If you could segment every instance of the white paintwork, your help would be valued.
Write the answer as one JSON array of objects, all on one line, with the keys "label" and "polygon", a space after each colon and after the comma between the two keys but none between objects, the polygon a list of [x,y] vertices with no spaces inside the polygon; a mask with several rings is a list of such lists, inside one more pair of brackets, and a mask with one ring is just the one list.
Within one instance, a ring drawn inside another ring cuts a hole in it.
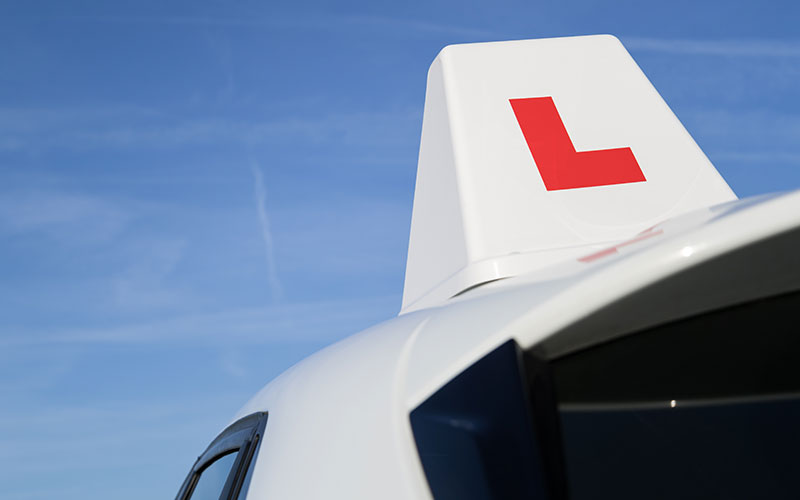
[{"label": "white paintwork", "polygon": [[[499,345],[512,338],[524,348],[559,338],[552,335],[595,311],[664,278],[741,247],[800,226],[800,191],[782,195],[743,200],[700,209],[663,222],[638,235],[639,224],[617,220],[612,226],[638,229],[610,238],[619,241],[613,249],[597,253],[596,247],[583,247],[560,255],[558,264],[524,272],[525,262],[518,263],[513,277],[480,287],[450,299],[437,299],[435,306],[406,313],[342,341],[304,360],[271,382],[240,410],[234,420],[257,411],[269,411],[269,417],[247,498],[253,500],[278,498],[352,500],[431,498],[416,450],[408,416],[413,409],[460,372]],[[696,176],[680,174],[689,185],[712,187],[713,197],[727,198],[730,194],[702,167],[691,167]],[[662,185],[686,196],[657,198],[653,204],[674,208],[693,196],[699,204],[703,194],[680,188],[677,180]],[[578,210],[562,199],[547,208],[562,207]],[[704,158],[692,143],[687,148],[695,148],[698,163]],[[604,37],[599,39],[604,45],[617,43]],[[569,227],[582,227],[578,216]],[[592,203],[600,203],[604,198],[598,194]],[[587,142],[585,148],[601,147]]]},{"label": "white paintwork", "polygon": [[236,418],[268,408],[268,423],[247,498],[326,499],[376,499],[425,498],[427,491],[423,473],[419,465],[403,399],[396,397],[404,391],[408,351],[417,332],[424,324],[427,314],[410,314],[364,331],[321,351],[290,369],[264,388],[241,410]]},{"label": "white paintwork", "polygon": [[800,226],[800,191],[778,196],[742,200],[685,215],[654,228],[661,234],[620,248],[619,253],[588,262],[573,260],[552,268],[490,284],[452,299],[445,305],[402,315],[344,340],[308,358],[270,383],[239,411],[234,420],[257,411],[270,411],[269,421],[248,495],[249,500],[273,498],[381,499],[431,499],[413,441],[407,414],[461,371],[507,340],[514,339],[523,347],[529,347],[580,318],[655,281],[742,246]]},{"label": "white paintwork", "polygon": [[[607,244],[627,237],[668,218],[699,208],[733,200],[735,196],[618,40],[610,35],[458,45],[443,48],[429,71],[403,301],[403,312],[436,305],[474,284],[531,271],[586,252],[585,245]],[[508,99],[551,96],[577,151],[631,147],[647,182],[551,191],[546,190]]]}]

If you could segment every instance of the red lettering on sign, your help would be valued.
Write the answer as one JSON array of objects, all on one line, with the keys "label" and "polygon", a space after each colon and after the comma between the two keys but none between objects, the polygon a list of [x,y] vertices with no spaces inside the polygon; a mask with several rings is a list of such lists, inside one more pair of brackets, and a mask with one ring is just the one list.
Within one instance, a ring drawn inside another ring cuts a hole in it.
[{"label": "red lettering on sign", "polygon": [[510,99],[510,103],[547,190],[559,190],[647,181],[630,147],[577,152],[568,134],[552,99],[548,97]]}]

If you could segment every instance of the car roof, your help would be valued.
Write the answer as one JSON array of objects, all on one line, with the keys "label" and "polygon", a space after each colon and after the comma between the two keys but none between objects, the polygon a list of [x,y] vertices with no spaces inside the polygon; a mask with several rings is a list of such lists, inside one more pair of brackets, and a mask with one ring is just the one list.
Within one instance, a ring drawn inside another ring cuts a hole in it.
[{"label": "car roof", "polygon": [[[745,199],[692,212],[654,226],[627,241],[530,273],[488,283],[451,298],[443,305],[406,313],[345,339],[305,359],[267,385],[240,410],[234,420],[258,411],[270,411],[270,421],[250,491],[262,488],[271,495],[301,497],[325,494],[327,498],[375,497],[390,498],[425,497],[427,491],[408,422],[408,413],[452,378],[499,345],[512,339],[525,349],[540,343],[556,355],[587,344],[586,333],[571,327],[627,297],[647,296],[649,300],[661,300],[658,295],[637,293],[672,276],[688,273],[715,259],[800,228],[800,191]],[[772,293],[798,284],[781,282],[781,267],[786,263],[777,258],[767,281]],[[628,329],[645,326],[646,315],[630,314]],[[303,479],[304,473],[322,468],[326,471],[314,483]],[[674,316],[693,312],[662,308]],[[724,301],[748,299],[727,294]],[[614,328],[625,330],[626,324],[614,324]],[[700,285],[697,293],[707,294]]]}]

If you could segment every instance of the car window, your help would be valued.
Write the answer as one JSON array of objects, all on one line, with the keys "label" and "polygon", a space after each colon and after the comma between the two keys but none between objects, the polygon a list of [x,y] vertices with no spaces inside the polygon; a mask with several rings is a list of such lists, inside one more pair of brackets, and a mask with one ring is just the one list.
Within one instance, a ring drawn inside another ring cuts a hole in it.
[{"label": "car window", "polygon": [[218,500],[241,499],[246,496],[252,471],[266,425],[267,412],[259,412],[247,416],[233,423],[220,433],[200,456],[195,463],[176,496],[176,500]]},{"label": "car window", "polygon": [[605,341],[561,357],[548,358],[538,346],[523,351],[512,339],[464,370],[411,412],[410,419],[420,459],[435,500],[496,500],[509,498],[586,499],[708,499],[742,500],[755,498],[794,499],[798,498],[800,434],[800,336],[795,318],[800,305],[800,292],[790,292],[717,309]]},{"label": "car window", "polygon": [[796,479],[800,471],[796,452],[800,447],[800,432],[796,429],[800,416],[800,339],[794,319],[800,302],[800,294],[792,293],[727,308],[658,327],[584,350],[552,363],[560,416],[567,478],[571,499],[613,497],[617,499],[662,498],[788,499],[797,497]]},{"label": "car window", "polygon": [[238,454],[238,451],[221,456],[209,465],[202,471],[189,498],[193,500],[219,500],[221,494],[224,488]]}]

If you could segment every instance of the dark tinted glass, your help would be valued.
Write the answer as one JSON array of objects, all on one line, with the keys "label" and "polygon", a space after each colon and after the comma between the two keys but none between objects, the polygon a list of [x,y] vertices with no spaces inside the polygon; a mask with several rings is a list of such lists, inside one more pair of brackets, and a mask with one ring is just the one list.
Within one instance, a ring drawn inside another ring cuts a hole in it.
[{"label": "dark tinted glass", "polygon": [[411,413],[411,422],[420,457],[434,497],[438,500],[474,500],[524,498],[545,498],[546,488],[542,473],[542,452],[534,436],[526,394],[527,389],[518,362],[522,354],[514,342],[509,342],[488,355],[455,378]]},{"label": "dark tinted glass", "polygon": [[619,499],[666,498],[782,499],[798,498],[800,434],[800,335],[794,318],[800,304],[799,294],[791,294],[732,307],[661,326],[573,354],[552,363],[561,417],[561,429],[570,499],[611,498]]},{"label": "dark tinted glass", "polygon": [[434,498],[471,500],[531,498],[564,499],[781,499],[800,498],[800,424],[800,332],[793,317],[800,308],[800,293],[792,293],[713,311],[625,336],[553,360],[534,350],[523,352],[512,342],[503,345],[460,374],[411,413],[411,422],[419,453]]},{"label": "dark tinted glass", "polygon": [[792,398],[779,400],[723,402],[699,401],[688,404],[679,403],[675,408],[627,408],[563,411],[562,418],[567,474],[571,499],[613,498],[618,499],[797,499],[799,488],[797,479],[800,475],[797,452],[800,448],[800,399]]},{"label": "dark tinted glass", "polygon": [[191,500],[219,500],[221,494],[239,452],[235,451],[219,458],[213,462],[202,471],[190,496]]}]

